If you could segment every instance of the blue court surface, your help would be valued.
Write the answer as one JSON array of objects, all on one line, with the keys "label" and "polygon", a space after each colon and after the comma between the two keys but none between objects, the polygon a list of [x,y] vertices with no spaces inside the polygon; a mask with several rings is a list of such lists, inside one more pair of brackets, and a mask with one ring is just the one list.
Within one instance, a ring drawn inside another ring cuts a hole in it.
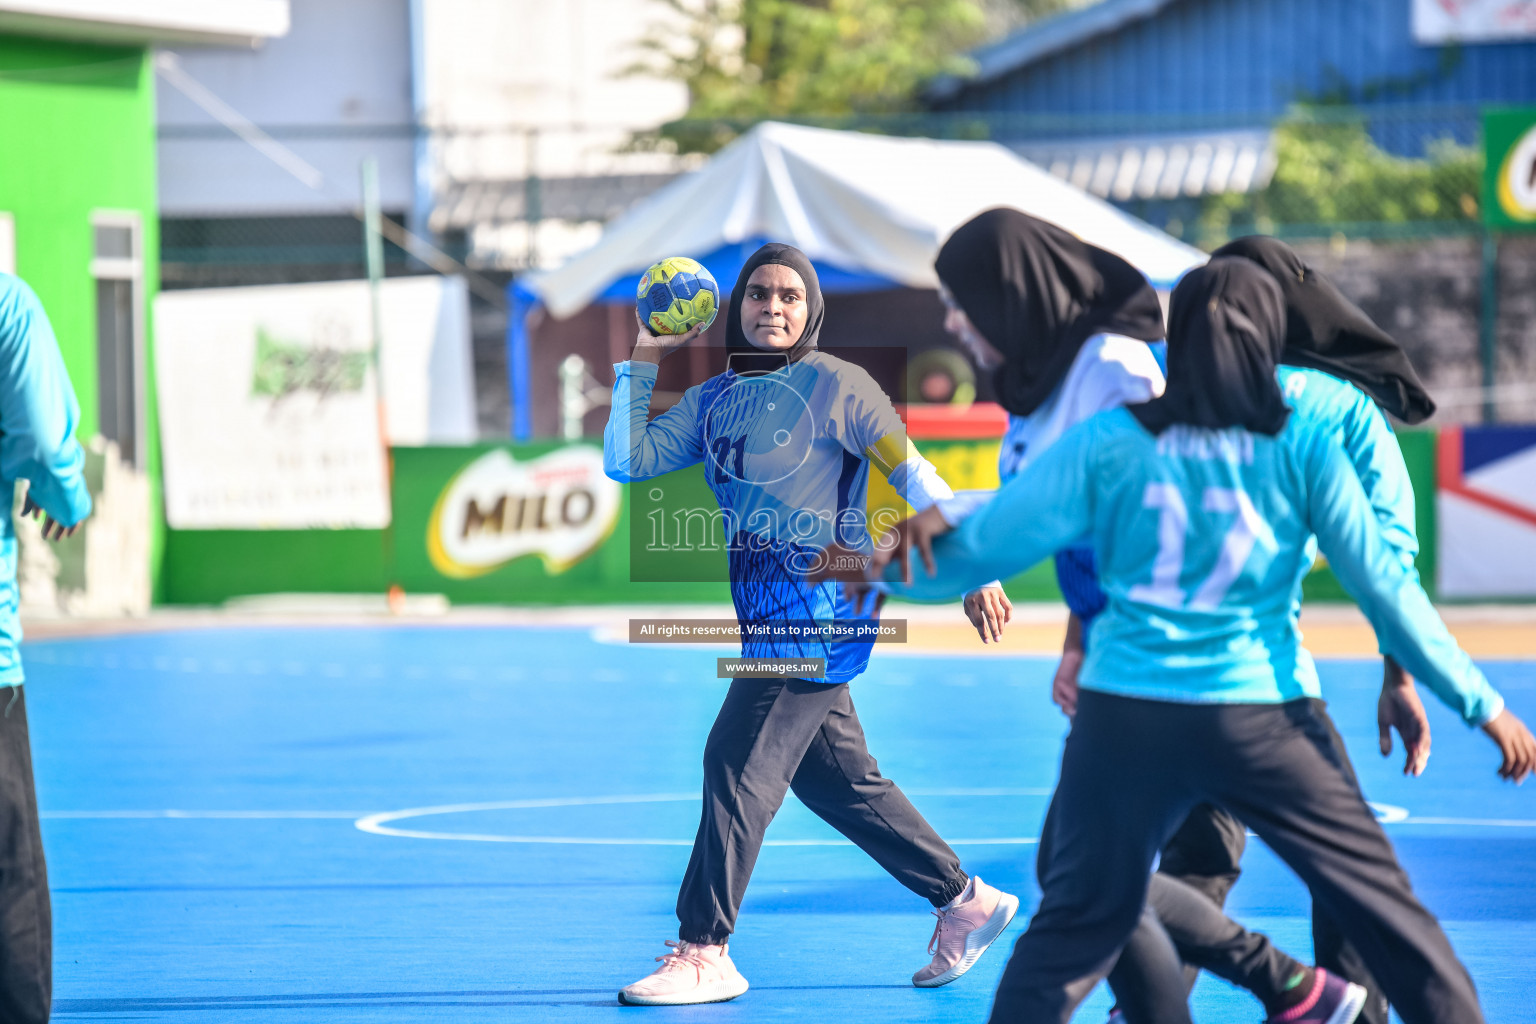
[{"label": "blue court surface", "polygon": [[[384,625],[329,628],[230,627],[29,643],[27,695],[55,913],[56,1019],[185,1022],[625,1021],[980,1022],[1023,914],[972,973],[943,990],[913,990],[908,976],[927,961],[930,909],[791,799],[769,833],[731,949],[753,989],[733,1004],[670,1009],[619,1008],[614,991],[647,971],[676,927],[672,907],[697,819],[701,745],[727,683],[713,679],[718,649],[613,646],[581,628]],[[1377,662],[1327,661],[1322,668],[1334,716],[1421,896],[1440,917],[1478,984],[1490,1022],[1536,1019],[1536,788],[1500,782],[1495,747],[1433,704],[1434,754],[1426,777],[1406,780],[1375,749]],[[1034,903],[1033,847],[1066,724],[1047,698],[1052,660],[893,655],[881,650],[853,692],[874,753],[976,873]],[[1301,885],[1256,841],[1229,906],[1239,918],[1308,959],[1307,899]],[[1263,1016],[1253,999],[1207,977],[1193,999],[1197,1020],[1251,1022]],[[1536,719],[1536,665],[1493,661],[1486,668],[1518,714]],[[1101,1022],[1109,1002],[1102,985],[1077,1019]]]}]

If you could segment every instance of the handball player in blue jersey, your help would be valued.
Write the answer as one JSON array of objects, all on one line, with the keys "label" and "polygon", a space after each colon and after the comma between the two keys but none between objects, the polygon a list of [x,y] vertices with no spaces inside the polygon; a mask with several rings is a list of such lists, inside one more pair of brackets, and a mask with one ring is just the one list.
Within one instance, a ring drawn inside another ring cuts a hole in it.
[{"label": "handball player in blue jersey", "polygon": [[[1197,804],[1209,801],[1237,815],[1297,872],[1358,953],[1407,1024],[1475,1024],[1483,1020],[1473,985],[1432,915],[1420,905],[1338,748],[1298,626],[1299,589],[1314,541],[1375,628],[1383,651],[1501,747],[1503,776],[1520,782],[1536,765],[1536,741],[1450,637],[1402,556],[1387,541],[1334,424],[1292,413],[1275,373],[1285,338],[1285,302],[1275,280],[1249,260],[1225,256],[1189,274],[1174,292],[1169,334],[1167,390],[1159,400],[1097,415],[1079,425],[978,509],[961,496],[903,522],[873,564],[913,596],[938,600],[1031,565],[1073,541],[1091,537],[1108,605],[1093,627],[1058,785],[1052,854],[1044,868],[1042,903],[1004,972],[992,1021],[1063,1021],[1113,964],[1139,918],[1154,857]],[[922,571],[887,565],[915,547],[924,556]]]},{"label": "handball player in blue jersey", "polygon": [[847,685],[865,669],[873,640],[829,640],[804,629],[811,624],[845,626],[860,621],[855,596],[836,584],[809,581],[824,549],[837,543],[865,555],[872,549],[864,514],[869,468],[875,465],[904,499],[920,511],[954,494],[910,444],[890,401],[863,369],[817,350],[824,307],[815,270],[803,253],[788,245],[768,244],[744,264],[726,311],[728,371],[687,390],[675,406],[647,422],[659,360],[697,336],[654,337],[641,329],[632,358],[617,365],[610,419],[604,437],[605,470],[616,480],[637,482],[701,463],[722,514],[733,600],[742,629],[742,658],[795,660],[785,678],[734,678],[704,749],[704,803],[701,821],[677,903],[679,935],[655,972],[620,990],[620,1002],[652,1006],[712,1002],[736,998],[748,988],[726,949],[766,828],[789,790],[936,909],[931,962],[912,977],[920,988],[944,985],[966,973],[1011,920],[1019,901],[963,871],[958,858],[891,781],[883,777],[868,751]]},{"label": "handball player in blue jersey", "polygon": [[[996,399],[1008,413],[1008,424],[999,449],[998,474],[1004,483],[1041,454],[1067,429],[1099,411],[1146,401],[1162,393],[1165,378],[1157,356],[1165,328],[1158,297],[1144,276],[1121,257],[1084,242],[1057,225],[1006,207],[986,211],[956,229],[941,248],[934,264],[946,313],[944,327],[980,371],[991,372]],[[1083,656],[1082,631],[1105,603],[1094,577],[1092,549],[1078,544],[1055,554],[1056,575],[1071,614],[1057,683],[1074,682]],[[999,639],[1012,609],[1000,583],[994,581],[965,595],[964,610],[984,642]]]}]

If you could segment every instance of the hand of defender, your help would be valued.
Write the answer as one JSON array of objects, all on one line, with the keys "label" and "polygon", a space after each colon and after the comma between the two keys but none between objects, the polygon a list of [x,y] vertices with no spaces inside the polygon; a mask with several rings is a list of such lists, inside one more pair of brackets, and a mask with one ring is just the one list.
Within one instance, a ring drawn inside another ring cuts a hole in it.
[{"label": "hand of defender", "polygon": [[42,535],[45,540],[56,541],[74,535],[78,528],[79,524],[67,527],[57,522],[28,496],[24,500],[21,516],[36,519],[41,519],[42,527]]},{"label": "hand of defender", "polygon": [[914,581],[911,563],[911,553],[914,548],[919,552],[929,577],[936,575],[936,565],[932,551],[933,540],[953,529],[934,505],[902,521],[877,541],[869,570],[869,579],[882,579],[887,566],[894,560],[901,564],[903,581],[909,584]]},{"label": "hand of defender", "polygon": [[964,611],[983,643],[1000,641],[1004,624],[1011,620],[1012,604],[1001,587],[990,586],[977,589],[965,595],[963,603]]},{"label": "hand of defender", "polygon": [[1536,768],[1536,738],[1519,718],[1505,708],[1494,719],[1483,725],[1483,729],[1498,745],[1503,755],[1503,762],[1499,770],[1499,776],[1519,784]]},{"label": "hand of defender", "polygon": [[1431,735],[1429,721],[1412,679],[1393,659],[1387,657],[1384,661],[1384,678],[1377,708],[1380,750],[1383,757],[1390,756],[1393,745],[1391,731],[1395,728],[1401,736],[1406,756],[1403,773],[1417,777],[1425,771],[1431,751]]},{"label": "hand of defender", "polygon": [[1062,656],[1053,678],[1051,698],[1068,718],[1075,716],[1079,691],[1078,679],[1085,657],[1082,621],[1075,612],[1069,616],[1068,626],[1063,646]]},{"label": "hand of defender", "polygon": [[842,588],[845,596],[851,603],[855,617],[873,619],[878,617],[888,595],[885,590],[865,582],[842,582]]},{"label": "hand of defender", "polygon": [[695,327],[684,334],[674,335],[657,335],[652,333],[641,320],[637,311],[636,316],[638,333],[631,359],[635,361],[644,361],[659,364],[670,353],[690,343],[702,334],[704,329],[702,325]]}]

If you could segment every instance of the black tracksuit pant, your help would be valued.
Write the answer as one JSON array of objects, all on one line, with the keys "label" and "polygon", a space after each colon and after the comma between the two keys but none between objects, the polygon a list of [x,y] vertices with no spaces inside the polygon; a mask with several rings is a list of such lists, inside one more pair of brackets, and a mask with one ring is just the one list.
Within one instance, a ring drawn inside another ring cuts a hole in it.
[{"label": "black tracksuit pant", "polygon": [[[1204,890],[1159,872],[1151,876],[1143,911],[1106,979],[1128,1024],[1179,1019],[1187,1010],[1188,995],[1202,968],[1256,995],[1271,1015],[1279,1009],[1288,985],[1305,966],[1274,946],[1264,934],[1249,931],[1225,915],[1220,906]],[[1037,851],[1037,869],[1043,890],[1052,849],[1051,833],[1058,806],[1052,799]]]},{"label": "black tracksuit pant", "polygon": [[[1407,1024],[1482,1024],[1474,986],[1434,917],[1418,902],[1386,836],[1334,746],[1322,702],[1304,699],[1281,704],[1182,704],[1120,697],[1084,690],[1064,750],[1040,905],[1004,971],[991,1013],[992,1024],[1062,1024],[1116,961],[1144,911],[1153,859],[1198,803],[1206,801],[1224,806],[1259,835],[1297,874],[1359,952]],[[1188,1007],[1178,1007],[1173,1016],[1148,1024],[1189,1024]]]},{"label": "black tracksuit pant", "polygon": [[681,940],[718,945],[728,940],[768,826],[790,788],[806,806],[866,852],[902,884],[938,907],[952,901],[969,883],[956,855],[890,780],[883,777],[870,754],[846,684],[829,685],[801,680],[735,679],[705,743],[702,817],[677,904]]},{"label": "black tracksuit pant", "polygon": [[[1197,806],[1163,850],[1160,871],[1204,892],[1220,906],[1241,871],[1240,861],[1246,846],[1246,828],[1227,812],[1206,802]],[[1359,1024],[1389,1024],[1389,1003],[1361,956],[1344,935],[1326,909],[1314,903],[1312,919],[1315,964],[1365,988],[1369,994],[1358,1020]],[[1350,781],[1359,786],[1344,743],[1330,719],[1325,718],[1330,740]],[[1206,964],[1186,955],[1186,964],[1210,969]],[[1219,969],[1212,972],[1227,977]]]},{"label": "black tracksuit pant", "polygon": [[0,687],[0,823],[0,1020],[10,1024],[42,1024],[48,1020],[51,1006],[52,958],[51,907],[41,838],[23,688]]}]

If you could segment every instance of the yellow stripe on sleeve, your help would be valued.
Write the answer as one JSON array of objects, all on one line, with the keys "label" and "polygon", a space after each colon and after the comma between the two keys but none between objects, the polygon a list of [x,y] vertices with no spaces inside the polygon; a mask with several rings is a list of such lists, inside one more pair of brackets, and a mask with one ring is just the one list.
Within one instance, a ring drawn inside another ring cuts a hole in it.
[{"label": "yellow stripe on sleeve", "polygon": [[888,477],[896,467],[911,458],[920,456],[918,452],[904,431],[888,435],[865,449],[865,457],[879,469],[883,475]]}]

